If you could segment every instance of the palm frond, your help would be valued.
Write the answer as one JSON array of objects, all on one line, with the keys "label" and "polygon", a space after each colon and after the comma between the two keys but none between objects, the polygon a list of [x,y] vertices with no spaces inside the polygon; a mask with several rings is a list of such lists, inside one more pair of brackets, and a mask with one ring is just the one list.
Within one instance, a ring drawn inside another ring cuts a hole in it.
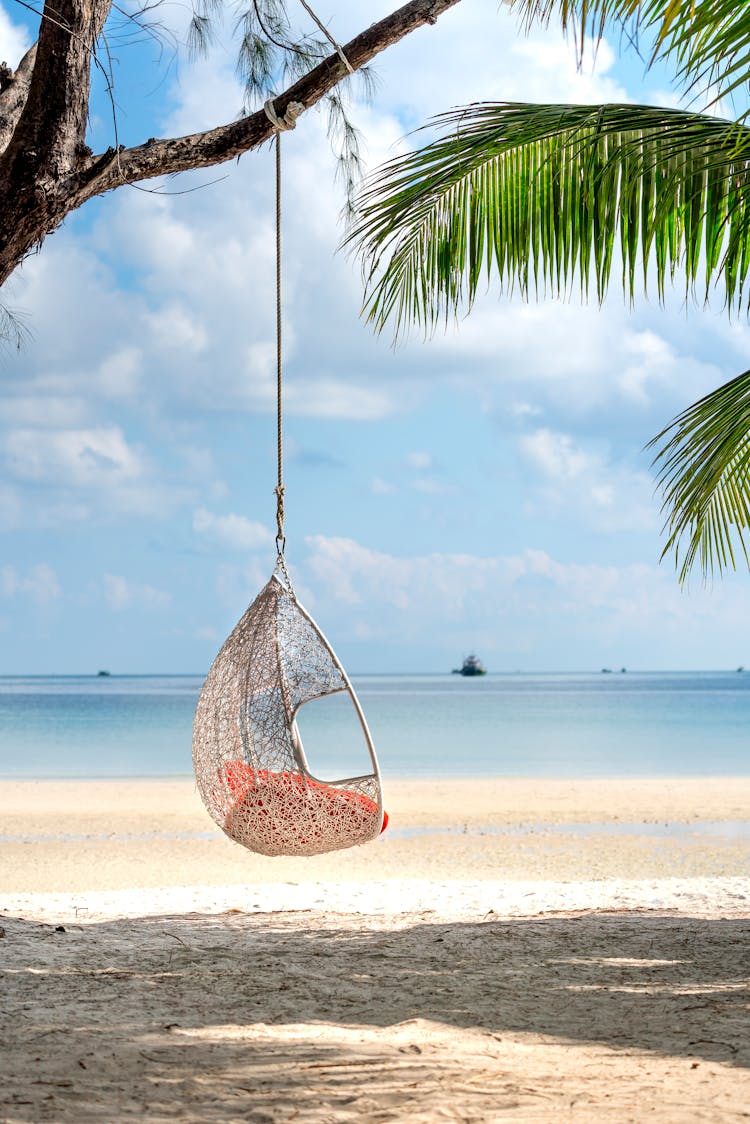
[{"label": "palm frond", "polygon": [[380,330],[392,318],[397,334],[413,322],[428,331],[462,306],[470,307],[482,279],[495,279],[501,288],[565,296],[576,279],[585,295],[591,286],[600,300],[606,293],[619,249],[624,290],[631,298],[652,269],[660,296],[679,268],[684,270],[690,292],[698,285],[706,297],[714,283],[721,283],[729,310],[748,306],[747,274],[750,267],[750,128],[704,115],[633,105],[584,106],[489,103],[454,110],[436,119],[440,135],[421,149],[396,158],[374,173],[357,201],[358,216],[346,241],[362,256],[366,288],[365,314]]},{"label": "palm frond", "polygon": [[712,101],[740,92],[747,99],[750,68],[750,6],[733,0],[582,0],[510,0],[510,5],[519,15],[527,31],[536,21],[546,25],[557,19],[574,39],[579,56],[583,56],[587,36],[599,41],[608,26],[619,26],[626,39],[637,46],[644,44],[645,61],[650,65],[660,58],[674,64],[677,82],[697,93],[709,93]]},{"label": "palm frond", "polygon": [[746,371],[690,406],[648,444],[659,449],[653,463],[658,471],[658,482],[663,492],[663,509],[667,514],[664,530],[669,535],[661,557],[673,552],[681,583],[685,581],[697,560],[704,575],[735,566],[738,550],[750,566],[749,546],[747,537],[750,521],[750,371]]}]

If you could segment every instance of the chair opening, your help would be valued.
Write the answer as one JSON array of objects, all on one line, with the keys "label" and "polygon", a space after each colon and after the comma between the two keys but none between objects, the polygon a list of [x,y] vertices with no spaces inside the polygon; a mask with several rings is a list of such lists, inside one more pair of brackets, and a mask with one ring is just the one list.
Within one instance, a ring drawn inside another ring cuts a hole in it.
[{"label": "chair opening", "polygon": [[306,702],[296,712],[296,725],[303,749],[307,770],[315,778],[326,783],[372,774],[373,767],[361,723],[348,691],[342,691]]}]

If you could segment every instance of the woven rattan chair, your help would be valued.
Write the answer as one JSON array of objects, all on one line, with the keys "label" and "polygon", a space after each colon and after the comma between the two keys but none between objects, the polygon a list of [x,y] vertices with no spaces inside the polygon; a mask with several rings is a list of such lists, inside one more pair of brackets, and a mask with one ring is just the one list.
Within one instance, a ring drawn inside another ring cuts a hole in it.
[{"label": "woven rattan chair", "polygon": [[[200,696],[194,721],[193,758],[198,788],[211,816],[229,837],[253,851],[266,855],[313,855],[365,843],[375,838],[385,827],[380,776],[371,736],[354,690],[328,641],[276,571],[236,626],[213,663]],[[299,709],[310,701],[346,691],[357,714],[372,764],[371,773],[329,782],[318,779],[310,771],[296,721]]]}]

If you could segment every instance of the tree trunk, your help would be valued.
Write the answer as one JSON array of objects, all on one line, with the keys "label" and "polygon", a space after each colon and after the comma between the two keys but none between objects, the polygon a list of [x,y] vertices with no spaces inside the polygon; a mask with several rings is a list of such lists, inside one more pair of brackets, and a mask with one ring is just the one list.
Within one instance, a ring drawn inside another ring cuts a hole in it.
[{"label": "tree trunk", "polygon": [[[37,44],[26,54],[15,73],[0,70],[0,285],[64,218],[88,199],[127,183],[226,162],[256,147],[273,135],[274,127],[264,111],[201,133],[173,139],[151,139],[144,144],[94,155],[85,146],[91,68],[97,43],[113,0],[54,0],[54,7],[46,2]],[[460,0],[412,0],[344,45],[344,55],[355,70],[423,24],[431,23]],[[277,117],[293,116],[317,103],[348,71],[336,52],[273,100]]]}]

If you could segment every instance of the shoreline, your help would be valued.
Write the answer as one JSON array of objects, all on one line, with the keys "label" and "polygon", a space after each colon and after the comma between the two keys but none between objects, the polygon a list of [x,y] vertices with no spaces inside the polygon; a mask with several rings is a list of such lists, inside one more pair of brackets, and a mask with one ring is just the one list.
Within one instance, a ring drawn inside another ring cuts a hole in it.
[{"label": "shoreline", "polygon": [[[700,774],[584,777],[519,775],[443,775],[385,778],[384,785],[386,804],[410,823],[414,821],[448,825],[457,822],[517,823],[526,821],[575,822],[616,821],[628,813],[634,821],[750,818],[750,774]],[[210,822],[198,796],[193,773],[152,776],[27,778],[0,776],[0,825],[8,816],[51,815],[76,816],[70,802],[78,803],[82,815],[101,813],[139,814],[163,807],[165,814],[202,815]]]},{"label": "shoreline", "polygon": [[[557,785],[664,785],[688,783],[699,784],[717,782],[750,786],[750,771],[746,774],[734,771],[724,774],[714,772],[690,773],[579,775],[536,775],[525,773],[484,773],[396,774],[389,770],[384,786],[385,792],[408,785],[420,786],[491,785],[502,784],[516,786],[520,784]],[[194,785],[194,774],[186,773],[60,776],[32,776],[0,775],[0,789],[7,785],[23,785],[39,787],[46,785],[152,785],[161,784]],[[326,784],[325,776],[311,774],[314,778]]]}]

